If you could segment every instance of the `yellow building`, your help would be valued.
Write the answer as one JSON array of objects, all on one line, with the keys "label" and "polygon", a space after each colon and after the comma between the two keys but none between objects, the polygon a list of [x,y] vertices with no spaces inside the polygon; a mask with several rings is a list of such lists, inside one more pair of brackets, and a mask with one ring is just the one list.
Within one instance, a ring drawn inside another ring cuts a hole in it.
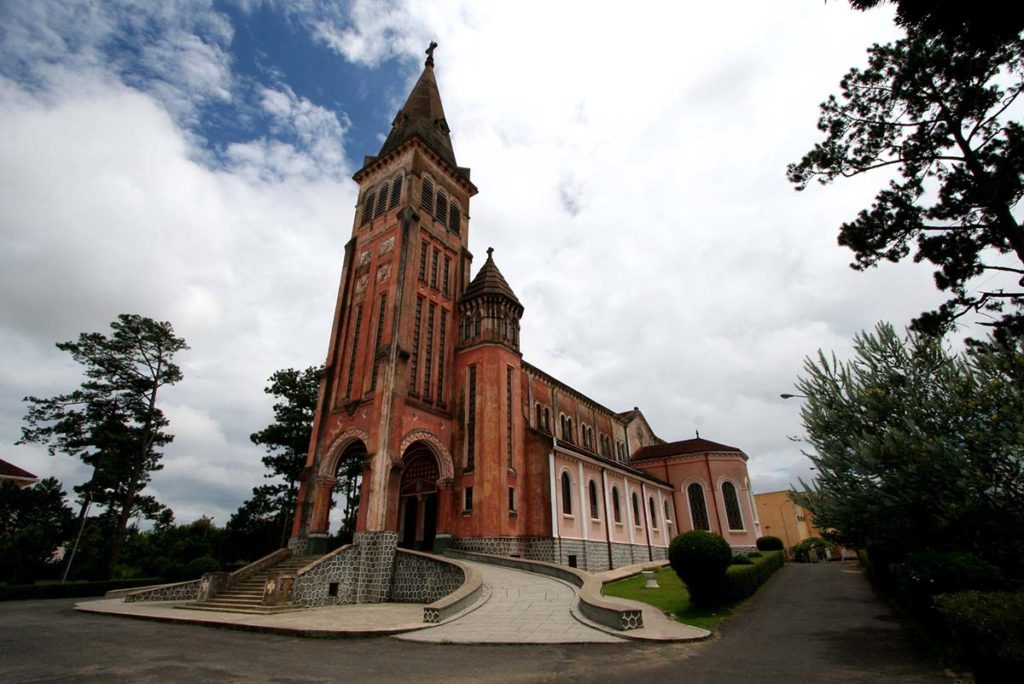
[{"label": "yellow building", "polygon": [[790,498],[788,490],[757,494],[754,497],[761,525],[761,533],[765,536],[775,536],[783,540],[787,550],[801,541],[810,537],[822,537],[821,532],[813,526],[812,515],[802,507],[794,503]]}]

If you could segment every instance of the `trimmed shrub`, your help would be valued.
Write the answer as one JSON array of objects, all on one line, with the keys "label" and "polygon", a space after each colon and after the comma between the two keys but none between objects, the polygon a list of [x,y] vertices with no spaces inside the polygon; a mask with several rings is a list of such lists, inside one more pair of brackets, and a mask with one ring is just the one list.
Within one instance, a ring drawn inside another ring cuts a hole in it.
[{"label": "trimmed shrub", "polygon": [[725,576],[723,592],[724,600],[731,603],[740,601],[754,594],[760,586],[766,582],[779,568],[783,567],[785,560],[784,554],[780,551],[769,551],[748,566],[736,567],[731,567]]},{"label": "trimmed shrub", "polygon": [[754,561],[747,556],[734,556],[731,561],[731,565],[753,565]]},{"label": "trimmed shrub", "polygon": [[669,558],[671,566],[676,573],[687,586],[692,604],[703,608],[713,607],[723,601],[724,580],[726,571],[732,560],[732,552],[727,542],[721,537],[706,531],[694,530],[675,537],[669,546]]},{"label": "trimmed shrub", "polygon": [[979,683],[1017,681],[1024,670],[1024,593],[965,591],[937,596],[936,607],[945,620],[961,655],[971,667]]},{"label": "trimmed shrub", "polygon": [[756,546],[759,551],[781,551],[785,548],[783,540],[777,536],[762,536],[756,540]]},{"label": "trimmed shrub", "polygon": [[755,551],[750,553],[749,553],[745,556],[750,559],[760,558],[764,555],[759,551]]},{"label": "trimmed shrub", "polygon": [[193,579],[201,577],[204,573],[211,572],[217,572],[221,570],[220,563],[215,559],[209,556],[202,556],[189,562],[186,568],[186,578]]}]

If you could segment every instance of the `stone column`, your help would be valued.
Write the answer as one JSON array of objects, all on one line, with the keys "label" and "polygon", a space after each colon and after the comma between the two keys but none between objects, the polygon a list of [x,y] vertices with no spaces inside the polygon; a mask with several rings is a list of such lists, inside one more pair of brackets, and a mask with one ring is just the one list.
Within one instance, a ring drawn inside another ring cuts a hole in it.
[{"label": "stone column", "polygon": [[355,603],[375,603],[386,602],[390,596],[398,538],[398,533],[393,531],[364,531],[355,533],[353,541],[356,554]]},{"label": "stone column", "polygon": [[438,481],[437,486],[437,510],[436,533],[434,547],[435,553],[442,553],[450,545],[451,537],[453,506],[453,479],[446,478]]}]

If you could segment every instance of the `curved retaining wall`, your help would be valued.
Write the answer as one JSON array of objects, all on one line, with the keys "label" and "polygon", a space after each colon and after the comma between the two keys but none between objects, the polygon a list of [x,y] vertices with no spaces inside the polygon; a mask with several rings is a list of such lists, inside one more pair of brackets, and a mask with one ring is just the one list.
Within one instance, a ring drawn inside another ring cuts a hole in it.
[{"label": "curved retaining wall", "polygon": [[539,561],[535,561],[454,550],[449,548],[445,553],[453,557],[511,568],[545,575],[566,581],[578,588],[579,607],[582,613],[590,620],[617,630],[626,631],[643,627],[642,611],[605,597],[601,593],[602,582],[592,574],[576,569]]},{"label": "curved retaining wall", "polygon": [[429,602],[424,608],[424,623],[439,623],[470,607],[480,596],[483,585],[481,575],[477,570],[457,561],[409,550],[399,549],[396,555],[395,575],[392,590],[392,601]]}]

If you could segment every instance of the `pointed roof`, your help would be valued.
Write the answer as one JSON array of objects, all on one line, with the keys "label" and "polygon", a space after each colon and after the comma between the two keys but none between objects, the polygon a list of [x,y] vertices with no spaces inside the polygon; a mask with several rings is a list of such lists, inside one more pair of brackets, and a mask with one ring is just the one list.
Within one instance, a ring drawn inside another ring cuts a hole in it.
[{"label": "pointed roof", "polygon": [[487,259],[461,297],[460,302],[487,295],[497,295],[510,299],[522,312],[523,306],[493,261],[493,248],[489,247],[487,251]]},{"label": "pointed roof", "polygon": [[413,137],[418,137],[435,153],[444,161],[454,168],[458,168],[434,73],[432,50],[437,45],[432,43],[423,71],[404,105],[394,119],[392,129],[377,156],[382,157],[394,150]]}]

